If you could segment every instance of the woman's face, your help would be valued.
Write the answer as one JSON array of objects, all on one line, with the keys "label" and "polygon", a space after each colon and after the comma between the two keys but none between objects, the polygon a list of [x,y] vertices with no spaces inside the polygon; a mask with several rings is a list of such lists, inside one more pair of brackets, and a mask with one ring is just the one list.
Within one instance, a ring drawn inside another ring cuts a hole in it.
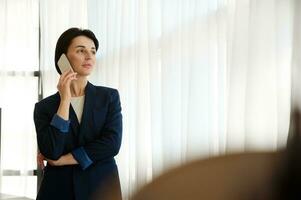
[{"label": "woman's face", "polygon": [[96,61],[96,50],[94,42],[89,38],[85,36],[77,36],[72,40],[70,45],[68,48],[67,52],[67,56],[72,66],[74,71],[78,73],[79,76],[88,76],[91,72],[95,65]]}]

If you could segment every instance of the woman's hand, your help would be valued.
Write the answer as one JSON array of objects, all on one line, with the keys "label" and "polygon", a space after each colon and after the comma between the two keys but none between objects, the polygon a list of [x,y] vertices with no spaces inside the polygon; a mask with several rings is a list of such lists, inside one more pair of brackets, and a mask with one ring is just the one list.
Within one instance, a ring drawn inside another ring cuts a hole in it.
[{"label": "woman's hand", "polygon": [[69,118],[69,109],[71,98],[71,91],[70,89],[71,81],[77,79],[76,77],[77,73],[74,73],[71,69],[65,72],[61,75],[58,83],[57,88],[59,92],[61,100],[60,103],[57,113],[57,115],[58,115],[65,120],[68,120]]},{"label": "woman's hand", "polygon": [[67,153],[69,154],[66,154],[62,156],[57,160],[53,160],[49,159],[46,158],[47,162],[52,166],[57,166],[72,165],[78,164],[78,162],[76,161],[71,153]]},{"label": "woman's hand", "polygon": [[39,152],[37,156],[37,161],[38,167],[39,167],[43,170],[45,167],[44,160],[46,160],[44,156]]},{"label": "woman's hand", "polygon": [[70,69],[61,74],[57,87],[58,90],[61,98],[61,101],[65,101],[70,102],[71,97],[71,93],[70,86],[72,80],[76,80],[76,77],[77,73],[75,73]]}]

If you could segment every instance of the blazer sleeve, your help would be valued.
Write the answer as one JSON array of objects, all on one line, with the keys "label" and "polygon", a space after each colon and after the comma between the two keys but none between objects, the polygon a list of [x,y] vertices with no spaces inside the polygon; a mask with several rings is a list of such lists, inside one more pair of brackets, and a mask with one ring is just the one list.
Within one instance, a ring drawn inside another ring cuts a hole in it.
[{"label": "blazer sleeve", "polygon": [[84,170],[86,168],[94,162],[97,161],[103,160],[108,158],[113,157],[118,154],[121,145],[122,135],[122,119],[120,99],[119,94],[117,90],[113,90],[110,97],[110,101],[107,116],[106,121],[102,130],[101,137],[89,143],[88,143],[81,147],[72,151],[72,153],[75,158],[79,163]]},{"label": "blazer sleeve", "polygon": [[68,134],[70,121],[66,121],[61,118],[55,114],[51,116],[51,114],[47,112],[46,105],[40,103],[36,103],[34,111],[34,121],[36,130],[38,147],[40,152],[47,158],[54,160],[59,159],[63,154],[65,140]]}]

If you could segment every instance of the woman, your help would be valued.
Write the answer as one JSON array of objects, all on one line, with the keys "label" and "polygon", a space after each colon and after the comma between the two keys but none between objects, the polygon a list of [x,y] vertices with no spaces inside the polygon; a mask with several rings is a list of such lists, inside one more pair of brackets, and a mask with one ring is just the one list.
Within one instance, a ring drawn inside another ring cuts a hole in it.
[{"label": "woman", "polygon": [[[98,48],[98,41],[92,31],[75,28],[70,28],[61,35],[57,42],[55,53],[55,61],[56,69],[60,75],[60,78],[57,85],[58,92],[36,103],[34,113],[34,120],[36,129],[38,146],[41,154],[37,157],[41,165],[44,158],[47,162],[47,166],[44,169],[44,176],[37,197],[38,200],[88,200],[97,194],[97,199],[103,199],[105,194],[110,193],[114,195],[114,199],[121,199],[121,193],[117,166],[113,157],[118,154],[121,145],[122,129],[122,119],[119,95],[117,90],[105,87],[95,86],[87,81],[87,77],[92,71],[95,65],[96,59],[95,55]],[[57,62],[62,54],[66,55],[73,69],[62,73],[59,68]]]}]

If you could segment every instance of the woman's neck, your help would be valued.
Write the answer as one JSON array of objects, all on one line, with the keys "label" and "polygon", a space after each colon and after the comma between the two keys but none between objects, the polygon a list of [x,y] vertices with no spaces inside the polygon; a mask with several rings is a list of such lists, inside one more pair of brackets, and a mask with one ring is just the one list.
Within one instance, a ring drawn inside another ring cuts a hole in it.
[{"label": "woman's neck", "polygon": [[78,75],[77,80],[72,81],[70,89],[71,89],[71,93],[72,97],[74,97],[83,96],[85,93],[85,88],[87,84],[87,78],[85,77],[79,77]]}]

